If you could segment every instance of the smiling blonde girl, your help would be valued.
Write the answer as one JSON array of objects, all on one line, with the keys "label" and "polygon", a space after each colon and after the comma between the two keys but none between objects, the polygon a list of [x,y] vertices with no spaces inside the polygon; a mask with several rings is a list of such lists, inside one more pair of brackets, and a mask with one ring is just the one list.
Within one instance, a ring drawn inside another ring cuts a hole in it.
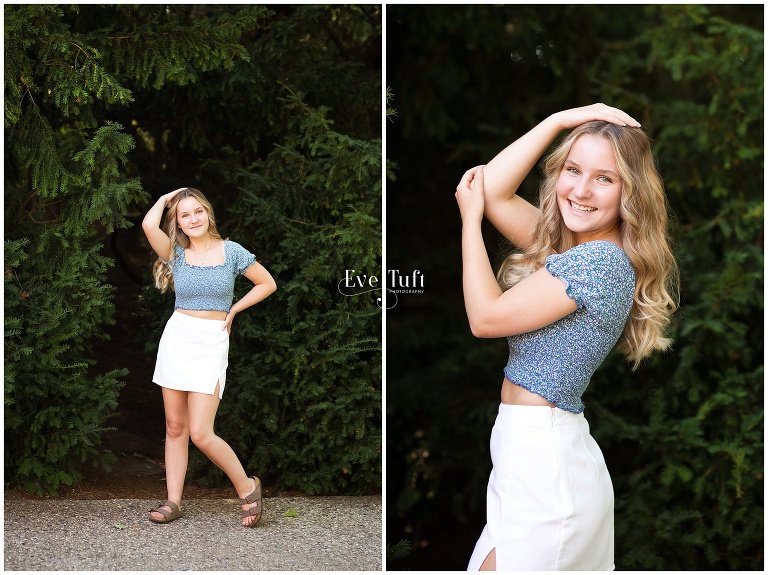
[{"label": "smiling blonde girl", "polygon": [[[214,419],[225,388],[230,333],[235,316],[243,310],[260,302],[276,290],[276,283],[267,270],[257,262],[254,255],[237,243],[222,239],[217,230],[212,206],[201,192],[193,188],[182,188],[161,196],[145,217],[142,226],[152,248],[158,256],[153,269],[156,287],[164,292],[172,288],[175,292],[174,313],[166,324],[159,346],[153,381],[162,387],[166,421],[165,460],[168,498],[165,502],[150,511],[149,520],[158,523],[168,523],[182,517],[181,501],[188,460],[189,439],[213,462],[225,472],[234,485],[242,504],[242,525],[252,528],[262,516],[261,482],[257,476],[248,477],[232,448],[214,432]],[[249,292],[233,304],[235,278],[241,274],[254,284]]]},{"label": "smiling blonde girl", "polygon": [[[555,113],[497,155],[488,165],[466,172],[455,192],[462,219],[463,286],[466,311],[473,334],[479,337],[508,337],[510,352],[502,381],[500,409],[490,438],[493,467],[487,490],[487,522],[468,565],[468,570],[614,570],[613,488],[602,453],[590,434],[581,398],[594,372],[616,344],[635,368],[653,351],[667,349],[671,342],[663,334],[677,305],[675,261],[669,243],[667,213],[662,181],[655,167],[649,139],[633,118],[619,109],[597,104]],[[496,276],[493,272],[480,230],[484,216],[521,251],[507,258]],[[538,208],[519,197],[516,190],[550,144],[565,129],[574,129],[545,160]]]}]

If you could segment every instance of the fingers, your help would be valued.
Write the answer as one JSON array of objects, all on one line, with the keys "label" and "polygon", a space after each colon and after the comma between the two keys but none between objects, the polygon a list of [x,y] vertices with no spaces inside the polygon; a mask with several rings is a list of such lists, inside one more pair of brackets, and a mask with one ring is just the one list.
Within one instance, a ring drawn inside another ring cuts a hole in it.
[{"label": "fingers", "polygon": [[455,195],[463,221],[478,221],[482,220],[484,208],[483,177],[483,166],[478,166],[466,171],[457,187]]},{"label": "fingers", "polygon": [[466,171],[456,190],[458,191],[460,187],[464,187],[468,189],[472,189],[475,181],[477,180],[478,173],[480,173],[482,178],[482,168],[485,166],[477,166]]},{"label": "fingers", "polygon": [[189,189],[186,187],[182,187],[166,194],[166,198],[167,197],[169,201],[171,200],[184,190]]},{"label": "fingers", "polygon": [[164,196],[165,198],[165,203],[166,207],[170,207],[170,205],[174,198],[182,191],[186,189],[187,189],[187,187],[183,187],[170,192]]},{"label": "fingers", "polygon": [[602,103],[598,103],[591,106],[602,116],[596,119],[599,119],[620,125],[634,127],[641,127],[640,123],[631,116],[619,108],[608,106]]},{"label": "fingers", "polygon": [[564,111],[556,114],[561,121],[561,129],[570,129],[585,123],[596,120],[604,121],[621,126],[626,126],[635,128],[640,127],[640,123],[631,116],[619,108],[608,106],[603,103],[597,103],[591,105]]},{"label": "fingers", "polygon": [[484,166],[478,166],[475,170],[473,185],[478,185],[481,191],[483,187],[484,181]]},{"label": "fingers", "polygon": [[457,188],[457,192],[461,188],[471,189],[471,183],[474,178],[474,173],[475,175],[476,167],[466,171],[463,176]]}]

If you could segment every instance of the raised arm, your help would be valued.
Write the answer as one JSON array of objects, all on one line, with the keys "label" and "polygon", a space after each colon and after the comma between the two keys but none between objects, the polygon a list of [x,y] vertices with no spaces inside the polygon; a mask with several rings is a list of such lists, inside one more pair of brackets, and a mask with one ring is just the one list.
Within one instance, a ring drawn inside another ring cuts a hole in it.
[{"label": "raised arm", "polygon": [[462,218],[462,236],[463,288],[466,312],[473,335],[483,338],[500,337],[528,332],[548,325],[576,310],[576,302],[567,295],[564,283],[550,274],[546,269],[541,269],[503,293],[496,281],[482,238],[481,225],[483,214],[483,167],[467,171],[457,188],[456,195]]},{"label": "raised arm", "polygon": [[539,209],[515,194],[522,182],[560,132],[594,120],[601,120],[623,125],[640,126],[634,119],[619,109],[600,104],[562,111],[551,115],[495,156],[484,168],[485,208],[484,215],[500,233],[517,246],[523,249],[528,248]]},{"label": "raised arm", "polygon": [[187,188],[180,188],[160,197],[152,208],[150,208],[142,222],[142,228],[152,248],[163,261],[170,261],[172,250],[171,241],[167,234],[161,229],[162,217],[165,208],[169,206],[172,199],[182,190]]}]

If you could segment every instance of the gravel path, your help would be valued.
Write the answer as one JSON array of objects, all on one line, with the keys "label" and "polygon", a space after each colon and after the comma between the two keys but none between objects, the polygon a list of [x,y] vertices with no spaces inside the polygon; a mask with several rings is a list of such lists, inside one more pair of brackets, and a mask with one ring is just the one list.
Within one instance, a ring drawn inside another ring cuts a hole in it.
[{"label": "gravel path", "polygon": [[[187,500],[182,508],[184,517],[165,526],[147,521],[147,510],[159,502],[136,499],[88,500],[53,499],[49,500],[6,499],[4,503],[4,570],[67,570],[90,571],[119,570],[146,570],[327,571],[382,571],[382,499],[377,497],[281,497],[264,499],[264,514],[257,527],[250,529],[240,526],[240,508],[236,499],[209,499]],[[285,517],[293,509],[297,517]]]}]

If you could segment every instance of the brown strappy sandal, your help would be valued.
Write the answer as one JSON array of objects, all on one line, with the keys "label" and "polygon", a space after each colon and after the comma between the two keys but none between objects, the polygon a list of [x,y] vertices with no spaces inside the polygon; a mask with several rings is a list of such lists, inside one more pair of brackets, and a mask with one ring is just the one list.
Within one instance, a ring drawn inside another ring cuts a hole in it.
[{"label": "brown strappy sandal", "polygon": [[[163,515],[165,519],[159,519],[149,516],[150,521],[163,524],[171,522],[182,517],[182,514],[178,506],[172,501],[168,500],[154,509],[150,509],[149,513],[155,512]],[[171,513],[161,507],[168,506],[171,510]]]},{"label": "brown strappy sandal", "polygon": [[257,518],[249,524],[243,526],[254,527],[258,523],[261,518],[262,512],[262,502],[261,483],[259,478],[255,476],[252,476],[256,483],[256,487],[253,492],[244,498],[240,499],[242,505],[257,503],[254,506],[246,510],[242,510],[242,518],[256,516]]}]

